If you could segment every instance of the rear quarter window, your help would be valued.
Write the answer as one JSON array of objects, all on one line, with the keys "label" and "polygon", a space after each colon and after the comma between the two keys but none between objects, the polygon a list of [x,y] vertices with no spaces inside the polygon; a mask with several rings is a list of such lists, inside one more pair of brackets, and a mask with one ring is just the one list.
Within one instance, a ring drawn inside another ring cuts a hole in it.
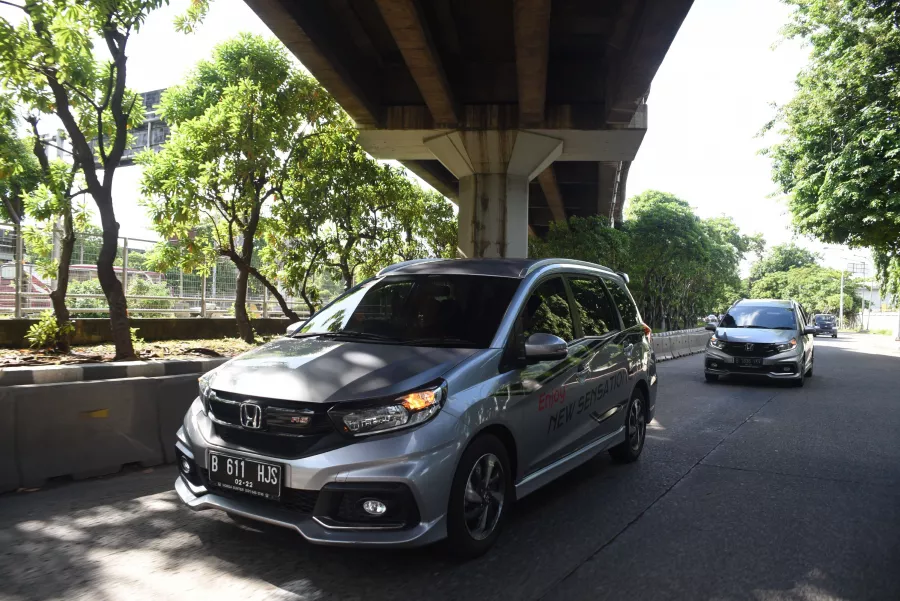
[{"label": "rear quarter window", "polygon": [[621,283],[615,280],[609,279],[604,279],[615,304],[617,306],[623,322],[623,327],[626,329],[639,324],[640,321],[637,309],[629,294]]}]

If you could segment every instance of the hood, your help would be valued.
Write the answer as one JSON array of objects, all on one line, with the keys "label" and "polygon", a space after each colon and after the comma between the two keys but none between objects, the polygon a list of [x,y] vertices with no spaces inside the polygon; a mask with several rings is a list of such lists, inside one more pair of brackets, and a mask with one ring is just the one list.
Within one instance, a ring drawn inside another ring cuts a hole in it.
[{"label": "hood", "polygon": [[398,395],[436,380],[464,359],[480,351],[473,349],[433,348],[313,338],[281,338],[231,360],[214,370],[210,379],[210,386],[217,391],[249,396],[302,402],[325,403]]},{"label": "hood", "polygon": [[716,337],[725,342],[750,343],[782,343],[787,342],[798,335],[796,330],[782,330],[768,329],[746,328],[723,328],[721,327],[716,329]]}]

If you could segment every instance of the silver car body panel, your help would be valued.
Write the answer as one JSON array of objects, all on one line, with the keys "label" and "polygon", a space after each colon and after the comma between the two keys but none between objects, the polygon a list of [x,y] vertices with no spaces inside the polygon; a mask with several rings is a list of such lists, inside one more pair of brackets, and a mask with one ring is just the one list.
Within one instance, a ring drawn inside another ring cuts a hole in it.
[{"label": "silver car body panel", "polygon": [[400,393],[441,377],[447,384],[449,396],[436,416],[420,426],[352,441],[343,446],[297,459],[276,458],[230,445],[217,436],[215,427],[198,398],[189,409],[179,434],[178,448],[202,469],[206,469],[210,450],[284,465],[284,487],[317,492],[330,483],[368,482],[401,482],[409,487],[421,515],[419,524],[402,530],[345,529],[325,526],[310,515],[297,515],[276,505],[246,502],[197,486],[180,477],[175,488],[183,502],[195,510],[214,508],[296,530],[310,542],[338,545],[424,545],[446,537],[445,519],[451,482],[464,449],[475,436],[487,430],[514,441],[515,496],[523,497],[610,447],[625,441],[625,405],[638,386],[647,398],[648,421],[653,417],[657,392],[655,357],[640,325],[600,337],[575,340],[569,346],[569,357],[563,361],[539,363],[501,373],[506,344],[521,310],[536,286],[546,279],[564,274],[597,276],[622,282],[622,278],[613,272],[586,264],[540,263],[522,279],[489,347],[482,350],[408,347],[327,340],[281,339],[217,367],[211,383],[214,389],[234,394],[310,402],[333,402]]}]

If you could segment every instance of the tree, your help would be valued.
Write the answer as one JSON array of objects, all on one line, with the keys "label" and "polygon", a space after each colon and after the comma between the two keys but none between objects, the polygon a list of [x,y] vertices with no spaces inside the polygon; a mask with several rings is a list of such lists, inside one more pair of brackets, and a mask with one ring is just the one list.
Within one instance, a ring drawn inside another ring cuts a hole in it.
[{"label": "tree", "polygon": [[797,94],[767,127],[780,127],[785,139],[768,150],[773,162],[773,178],[790,198],[790,208],[797,228],[827,242],[872,248],[885,289],[900,290],[900,128],[900,105],[897,101],[900,77],[897,66],[900,55],[900,0],[785,0],[795,8],[785,35],[806,40],[811,48],[810,62],[797,79]]},{"label": "tree", "polygon": [[585,218],[573,216],[565,222],[552,222],[545,238],[531,238],[529,242],[529,256],[537,258],[550,258],[557,257],[588,261],[606,266],[612,269],[620,269],[624,267],[627,256],[628,234],[611,227],[607,218],[602,216],[593,216]]},{"label": "tree", "polygon": [[[280,43],[246,34],[217,46],[211,60],[200,62],[184,84],[166,90],[158,110],[163,119],[172,126],[172,134],[161,153],[143,152],[137,160],[145,167],[142,183],[143,199],[158,232],[168,239],[177,239],[185,252],[171,258],[192,262],[196,267],[210,264],[196,259],[219,254],[229,258],[238,269],[235,303],[235,313],[241,337],[250,343],[254,337],[246,307],[248,280],[251,275],[267,287],[289,319],[298,320],[276,285],[253,265],[255,245],[268,226],[267,205],[282,201],[287,184],[304,160],[309,138],[324,135],[331,123],[342,118],[339,106],[313,79],[293,65]],[[194,235],[200,230],[209,236]]]},{"label": "tree", "polygon": [[[21,4],[11,1],[3,3],[22,10],[24,18],[17,24],[0,17],[0,76],[4,85],[14,90],[18,100],[37,113],[54,113],[61,121],[72,144],[72,156],[82,169],[87,189],[97,206],[103,230],[103,240],[97,263],[98,277],[108,304],[116,359],[134,358],[124,290],[113,269],[119,231],[112,200],[113,179],[127,145],[129,127],[141,122],[143,106],[139,96],[126,88],[127,45],[132,33],[138,31],[149,13],[162,5],[165,0],[131,0],[127,2],[104,0],[30,0]],[[108,53],[108,61],[96,60],[94,54],[97,39]]]},{"label": "tree", "polygon": [[356,133],[351,127],[341,127],[310,142],[306,159],[285,190],[285,196],[292,201],[274,204],[263,255],[266,268],[290,290],[304,299],[309,311],[314,311],[321,302],[321,289],[316,283],[322,274],[338,274],[345,289],[349,289],[357,277],[368,278],[385,266],[397,261],[423,257],[453,257],[456,246],[456,223],[451,205],[440,195],[423,189],[406,178],[402,171],[374,160],[356,143]]},{"label": "tree", "polygon": [[[788,270],[768,273],[752,284],[751,294],[753,298],[793,299],[799,302],[811,313],[837,313],[841,303],[841,276],[840,271],[813,264],[800,267],[792,267]],[[848,315],[855,313],[861,305],[861,300],[856,292],[857,286],[849,278],[844,285],[844,312]]]},{"label": "tree", "polygon": [[751,267],[750,277],[751,283],[765,276],[770,273],[786,271],[794,267],[801,267],[815,265],[819,259],[818,255],[793,243],[773,246],[764,258],[754,263]]},{"label": "tree", "polygon": [[14,100],[7,95],[0,94],[0,204],[0,220],[19,225],[24,214],[23,200],[25,195],[38,185],[41,177],[40,168],[26,141],[19,136],[19,123],[16,117]]}]

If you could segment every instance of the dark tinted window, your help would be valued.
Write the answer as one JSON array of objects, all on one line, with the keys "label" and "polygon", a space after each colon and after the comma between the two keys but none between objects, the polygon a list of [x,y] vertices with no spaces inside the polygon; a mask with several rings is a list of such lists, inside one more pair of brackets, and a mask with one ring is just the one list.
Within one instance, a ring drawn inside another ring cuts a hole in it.
[{"label": "dark tinted window", "polygon": [[820,325],[824,325],[828,324],[833,325],[835,322],[835,318],[830,315],[816,315],[815,320],[816,324]]},{"label": "dark tinted window", "polygon": [[595,278],[580,278],[570,277],[569,282],[575,302],[576,309],[579,313],[583,336],[600,336],[612,331],[619,329],[618,319],[611,301],[599,279]]},{"label": "dark tinted window", "polygon": [[605,280],[608,288],[618,309],[622,319],[623,324],[626,329],[638,324],[639,322],[637,310],[629,295],[619,283],[613,280]]},{"label": "dark tinted window", "polygon": [[729,309],[720,326],[727,328],[797,329],[797,320],[794,311],[791,307],[738,305]]},{"label": "dark tinted window", "polygon": [[524,334],[526,339],[534,333],[546,333],[555,335],[568,342],[574,340],[574,327],[565,289],[562,279],[557,277],[544,282],[534,291],[526,304],[522,317]]},{"label": "dark tinted window", "polygon": [[301,329],[301,333],[351,332],[383,336],[390,342],[410,342],[427,346],[470,346],[486,348],[490,343],[521,280],[511,278],[468,275],[428,275],[389,276],[368,282],[346,294],[311,318]]}]

